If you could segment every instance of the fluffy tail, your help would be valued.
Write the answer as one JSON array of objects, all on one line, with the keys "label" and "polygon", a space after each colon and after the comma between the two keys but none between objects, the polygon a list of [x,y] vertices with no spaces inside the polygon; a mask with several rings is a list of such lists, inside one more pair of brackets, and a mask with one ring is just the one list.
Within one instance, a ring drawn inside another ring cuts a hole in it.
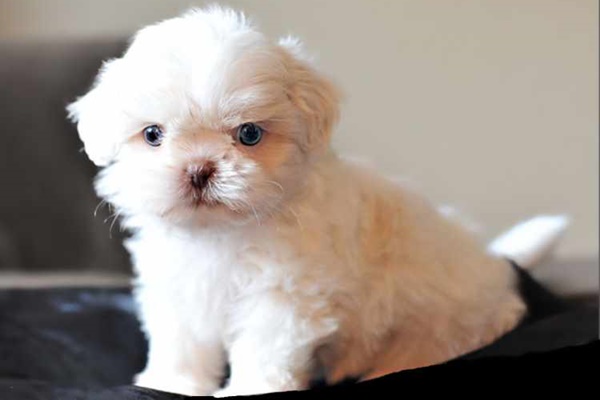
[{"label": "fluffy tail", "polygon": [[569,224],[569,218],[565,216],[560,215],[556,216],[538,216],[518,224],[492,241],[488,247],[488,251],[495,255],[511,259],[524,269],[530,269],[539,263],[553,251],[562,235]]}]

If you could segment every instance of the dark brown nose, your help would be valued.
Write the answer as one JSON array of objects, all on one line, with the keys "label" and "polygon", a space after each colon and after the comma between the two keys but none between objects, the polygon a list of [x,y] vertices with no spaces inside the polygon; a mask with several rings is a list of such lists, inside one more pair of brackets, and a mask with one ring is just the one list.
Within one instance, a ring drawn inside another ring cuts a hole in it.
[{"label": "dark brown nose", "polygon": [[215,172],[214,164],[210,162],[207,162],[200,166],[189,167],[188,171],[191,185],[197,189],[201,189],[205,187]]}]

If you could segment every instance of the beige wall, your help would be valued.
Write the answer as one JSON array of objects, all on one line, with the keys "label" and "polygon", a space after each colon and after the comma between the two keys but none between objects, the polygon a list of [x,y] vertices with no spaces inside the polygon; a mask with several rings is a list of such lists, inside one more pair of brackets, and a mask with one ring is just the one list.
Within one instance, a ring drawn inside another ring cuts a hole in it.
[{"label": "beige wall", "polygon": [[[321,66],[344,88],[347,95],[336,145],[343,152],[367,158],[385,172],[410,179],[436,201],[456,205],[483,226],[486,238],[517,220],[538,213],[569,213],[574,223],[559,251],[562,256],[598,256],[598,0],[473,0],[469,1],[299,0],[252,0],[226,2],[246,10],[272,35],[297,34],[319,58]],[[171,16],[197,1],[121,0],[0,0],[0,38],[20,40],[50,40],[68,37],[125,36],[146,23]]]}]

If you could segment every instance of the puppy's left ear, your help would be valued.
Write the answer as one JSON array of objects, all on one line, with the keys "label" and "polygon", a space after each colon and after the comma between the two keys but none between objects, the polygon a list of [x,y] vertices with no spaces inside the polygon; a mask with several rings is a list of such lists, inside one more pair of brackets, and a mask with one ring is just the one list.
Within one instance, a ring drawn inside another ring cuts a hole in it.
[{"label": "puppy's left ear", "polygon": [[340,93],[337,87],[329,80],[318,72],[312,65],[312,61],[304,52],[301,44],[296,38],[289,37],[279,40],[279,47],[285,52],[288,63],[287,67],[290,73],[290,80],[288,88],[288,96],[294,105],[301,111],[308,126],[308,132],[305,144],[308,150],[312,150],[328,146],[334,128],[339,118]]}]

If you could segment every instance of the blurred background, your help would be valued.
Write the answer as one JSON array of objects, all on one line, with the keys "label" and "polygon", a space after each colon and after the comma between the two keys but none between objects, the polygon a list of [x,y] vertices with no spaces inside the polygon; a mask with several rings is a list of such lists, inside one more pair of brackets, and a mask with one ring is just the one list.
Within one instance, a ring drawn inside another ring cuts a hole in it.
[{"label": "blurred background", "polygon": [[[556,255],[574,265],[587,265],[577,279],[585,285],[598,285],[598,67],[598,0],[463,0],[459,1],[347,0],[231,0],[219,2],[243,10],[268,34],[275,37],[291,34],[300,37],[316,58],[319,66],[345,91],[342,119],[333,144],[341,153],[368,160],[387,174],[410,181],[437,203],[455,206],[475,222],[484,241],[520,220],[539,213],[558,213],[570,215],[573,222]],[[210,2],[181,0],[50,0],[0,0],[0,119],[4,123],[0,153],[0,271],[73,270],[127,273],[128,260],[121,248],[117,226],[110,230],[109,212],[104,208],[94,217],[97,200],[91,188],[94,168],[82,152],[74,129],[65,119],[64,106],[89,87],[102,59],[120,55],[132,33],[144,25],[176,15],[191,6],[201,6]]]}]

